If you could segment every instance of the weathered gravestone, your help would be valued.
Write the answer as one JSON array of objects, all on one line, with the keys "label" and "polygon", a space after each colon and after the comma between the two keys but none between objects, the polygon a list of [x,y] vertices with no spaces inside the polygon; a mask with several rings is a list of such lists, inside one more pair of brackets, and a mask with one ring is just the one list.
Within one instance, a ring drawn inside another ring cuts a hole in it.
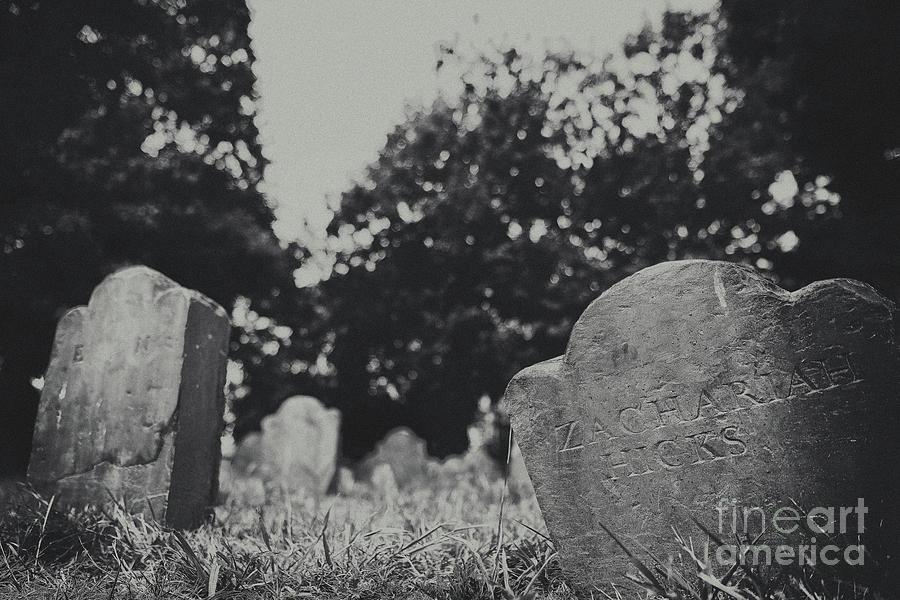
[{"label": "weathered gravestone", "polygon": [[141,266],[123,269],[107,277],[92,293],[89,304],[69,310],[59,323],[39,407],[27,479],[40,491],[57,495],[58,506],[104,505],[112,496],[127,503],[130,509],[160,518],[173,527],[197,526],[215,497],[224,406],[223,391],[230,326],[228,316],[219,305],[199,293],[180,286],[158,272]]},{"label": "weathered gravestone", "polygon": [[429,464],[434,461],[429,457],[426,446],[426,442],[407,427],[399,427],[392,430],[379,442],[374,450],[357,466],[356,473],[358,479],[370,481],[378,479],[384,481],[386,477],[382,474],[377,478],[372,477],[379,470],[380,465],[387,465],[393,475],[393,479],[397,487],[401,489],[410,488],[427,480],[429,476]]},{"label": "weathered gravestone", "polygon": [[260,478],[269,487],[291,492],[303,491],[315,496],[321,496],[326,493],[335,476],[340,430],[340,413],[337,409],[327,408],[315,398],[308,396],[295,396],[285,400],[277,412],[264,418],[261,424],[262,432],[248,434],[237,447],[231,466],[241,474]]},{"label": "weathered gravestone", "polygon": [[[779,508],[854,507],[862,497],[867,508],[862,539],[874,553],[866,567],[878,572],[874,560],[893,562],[877,545],[895,534],[900,501],[897,495],[898,382],[897,315],[894,305],[865,284],[850,280],[821,281],[790,294],[743,266],[713,261],[678,261],[647,268],[612,287],[586,309],[572,331],[565,355],[524,369],[509,385],[505,400],[550,532],[555,536],[563,567],[578,590],[632,588],[623,575],[636,572],[621,549],[599,525],[604,524],[647,565],[656,564],[644,549],[663,561],[678,549],[672,526],[702,549],[707,538],[691,518],[732,540],[735,514],[742,534],[746,507],[763,510],[769,526],[759,544],[810,543],[809,532],[800,527],[784,535],[773,528],[771,519]],[[762,523],[761,512],[752,510],[750,532]],[[857,527],[857,513],[846,520],[850,529]]]}]

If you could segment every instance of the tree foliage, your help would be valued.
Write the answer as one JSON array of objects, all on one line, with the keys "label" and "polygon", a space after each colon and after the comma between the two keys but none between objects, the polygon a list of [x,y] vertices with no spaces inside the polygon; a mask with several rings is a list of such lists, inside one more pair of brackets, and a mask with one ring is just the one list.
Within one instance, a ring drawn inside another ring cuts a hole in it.
[{"label": "tree foliage", "polygon": [[137,0],[122,2],[38,2],[0,1],[0,199],[0,385],[0,422],[5,431],[0,447],[0,473],[21,472],[26,460],[37,396],[30,381],[41,376],[46,366],[57,318],[69,307],[86,302],[93,287],[108,273],[126,263],[144,263],[228,306],[236,295],[270,298],[272,290],[290,286],[288,264],[271,230],[272,213],[257,188],[265,165],[254,124],[255,79],[250,67],[253,57],[247,32],[249,14],[243,0]]},{"label": "tree foliage", "polygon": [[759,104],[765,106],[787,143],[795,162],[794,172],[802,183],[823,175],[831,180],[829,188],[839,195],[842,218],[808,231],[796,253],[783,266],[784,272],[805,280],[847,275],[875,285],[895,300],[900,299],[900,236],[896,235],[900,218],[900,123],[895,102],[900,95],[900,70],[890,57],[896,49],[900,27],[900,4],[887,0],[842,1],[764,0],[757,2],[722,0],[721,10],[728,26],[722,39],[723,70]]},{"label": "tree foliage", "polygon": [[[438,69],[458,75],[459,89],[426,108],[411,109],[359,183],[343,194],[328,232],[327,251],[279,246],[271,231],[272,214],[257,187],[265,165],[253,120],[255,95],[246,5],[240,0],[131,0],[124,2],[41,3],[0,1],[0,236],[0,420],[9,432],[0,448],[3,472],[22,469],[36,398],[30,382],[45,369],[56,321],[67,307],[84,302],[103,276],[124,263],[146,263],[230,306],[236,297],[233,359],[243,378],[232,392],[238,438],[292,393],[314,394],[344,411],[343,452],[357,459],[388,429],[404,423],[420,433],[438,457],[464,450],[467,427],[483,397],[496,402],[516,370],[562,352],[572,324],[591,300],[619,279],[659,261],[703,257],[751,263],[790,289],[823,277],[850,275],[874,283],[896,299],[900,296],[897,184],[900,123],[891,110],[900,79],[891,59],[900,11],[889,2],[721,1],[721,14],[666,13],[660,26],[629,37],[618,55],[600,60],[563,52],[532,58],[507,47],[469,58],[445,47]],[[325,264],[328,272],[321,284],[296,288],[290,275]]]},{"label": "tree foliage", "polygon": [[[328,366],[316,375],[325,398],[344,409],[346,454],[358,457],[386,428],[405,423],[428,440],[430,451],[440,457],[466,448],[466,429],[482,396],[497,402],[512,374],[525,366],[561,353],[573,322],[592,299],[624,276],[661,261],[700,257],[748,262],[777,278],[781,264],[809,228],[836,216],[837,197],[827,189],[827,177],[812,182],[812,189],[800,190],[792,174],[796,163],[772,107],[748,90],[735,87],[719,53],[724,25],[713,16],[667,13],[660,29],[647,28],[627,41],[622,55],[592,62],[572,54],[551,54],[535,60],[510,49],[467,59],[446,48],[439,68],[460,70],[460,95],[412,112],[393,132],[363,181],[344,193],[328,232],[335,266],[319,289],[324,315],[322,355]],[[802,283],[795,275],[786,285]]]}]

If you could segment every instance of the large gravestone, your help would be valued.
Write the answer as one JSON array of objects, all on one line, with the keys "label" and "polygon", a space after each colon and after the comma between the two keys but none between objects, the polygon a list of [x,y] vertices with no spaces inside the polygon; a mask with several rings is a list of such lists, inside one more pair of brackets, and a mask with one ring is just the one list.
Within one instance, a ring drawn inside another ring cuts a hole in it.
[{"label": "large gravestone", "polygon": [[340,414],[337,409],[327,408],[315,398],[308,396],[295,396],[285,400],[277,412],[264,418],[261,423],[262,432],[248,434],[237,447],[231,464],[240,475],[256,477],[264,481],[267,487],[290,492],[302,492],[319,497],[326,493],[335,476],[340,430]]},{"label": "large gravestone", "polygon": [[216,492],[224,407],[223,389],[230,328],[228,316],[218,304],[196,292],[182,287],[159,273],[145,267],[129,267],[110,275],[94,290],[88,305],[72,309],[60,320],[39,407],[27,480],[43,493],[56,494],[59,506],[101,505],[110,500],[110,494],[133,510],[155,517],[174,527],[192,527],[201,521]]},{"label": "large gravestone", "polygon": [[[873,556],[857,573],[873,582],[877,572],[898,571],[878,542],[896,535],[900,503],[898,496],[898,383],[897,314],[894,305],[865,284],[850,280],[820,281],[790,294],[744,266],[712,261],[678,261],[647,268],[613,286],[587,308],[574,327],[564,356],[526,368],[508,386],[505,401],[549,530],[557,541],[563,568],[581,592],[633,587],[623,576],[636,573],[622,549],[602,528],[607,527],[648,567],[679,551],[672,526],[702,549],[707,537],[692,519],[728,540],[737,534],[762,532],[761,522],[770,519],[760,543],[809,544],[809,532],[801,528],[783,534],[772,526],[771,517],[791,518],[790,506],[803,515],[817,507],[855,507],[863,497],[866,507],[863,539]],[[856,511],[846,518],[848,528],[858,527]]]}]

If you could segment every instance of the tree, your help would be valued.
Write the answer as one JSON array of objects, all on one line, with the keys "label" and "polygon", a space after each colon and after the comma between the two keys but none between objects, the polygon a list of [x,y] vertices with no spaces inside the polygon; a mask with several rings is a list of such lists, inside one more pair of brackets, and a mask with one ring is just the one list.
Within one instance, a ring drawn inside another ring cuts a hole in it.
[{"label": "tree", "polygon": [[646,29],[626,42],[623,56],[590,62],[569,54],[552,54],[535,61],[511,49],[467,61],[446,48],[440,68],[460,68],[460,96],[414,112],[392,134],[363,181],[344,193],[329,231],[335,267],[318,292],[327,312],[321,355],[335,375],[322,385],[322,394],[344,411],[345,454],[358,457],[388,428],[405,423],[425,438],[431,453],[441,457],[467,448],[466,429],[482,396],[496,402],[517,369],[561,353],[572,325],[591,299],[617,281],[643,267],[665,260],[699,257],[749,262],[777,277],[779,267],[807,229],[835,215],[833,194],[796,190],[788,177],[796,163],[769,106],[730,84],[718,60],[723,25],[714,16],[666,13],[661,30]]},{"label": "tree", "polygon": [[900,92],[900,70],[889,57],[895,51],[900,23],[900,4],[886,0],[843,1],[767,0],[758,1],[723,0],[721,9],[727,24],[722,41],[721,67],[731,81],[766,106],[776,120],[796,163],[794,173],[800,182],[814,182],[820,175],[831,181],[827,187],[840,197],[839,205],[843,218],[810,230],[784,271],[805,280],[847,275],[871,283],[896,300],[900,297],[900,237],[896,234],[900,218],[900,120],[895,107]]},{"label": "tree", "polygon": [[[274,291],[291,287],[287,258],[271,231],[272,214],[257,187],[265,165],[255,127],[253,56],[247,32],[249,14],[243,0],[138,0],[111,3],[94,0],[83,3],[0,1],[0,112],[0,249],[0,426],[5,430],[0,448],[0,474],[22,473],[26,462],[37,398],[31,383],[45,370],[57,320],[68,307],[86,302],[93,287],[108,273],[127,263],[144,263],[228,306],[239,295],[265,302]],[[235,355],[250,353],[235,340]]]}]

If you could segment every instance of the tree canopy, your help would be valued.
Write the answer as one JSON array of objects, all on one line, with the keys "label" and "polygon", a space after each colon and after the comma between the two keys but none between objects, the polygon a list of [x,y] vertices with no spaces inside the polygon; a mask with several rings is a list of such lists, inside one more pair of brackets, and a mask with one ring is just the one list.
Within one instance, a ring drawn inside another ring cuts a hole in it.
[{"label": "tree canopy", "polygon": [[784,272],[806,280],[840,276],[856,278],[875,285],[894,300],[900,299],[900,235],[896,235],[900,217],[900,120],[897,116],[896,100],[900,94],[900,70],[889,57],[896,51],[900,25],[900,4],[886,0],[843,1],[765,0],[757,2],[722,0],[720,8],[727,24],[721,44],[724,72],[772,115],[795,160],[794,174],[802,184],[824,174],[831,180],[828,188],[840,196],[840,218],[808,232],[797,252],[783,266]]},{"label": "tree canopy", "polygon": [[730,25],[716,16],[669,12],[658,29],[649,27],[628,39],[620,56],[591,61],[571,53],[529,58],[510,48],[473,57],[460,57],[453,48],[445,48],[439,68],[459,70],[460,93],[414,111],[393,132],[363,180],[343,194],[328,232],[333,270],[314,292],[321,309],[319,367],[305,360],[300,377],[315,382],[322,396],[343,409],[345,454],[358,457],[388,428],[404,423],[428,440],[430,452],[440,456],[462,451],[467,446],[466,429],[482,397],[497,402],[511,376],[520,368],[562,353],[572,324],[590,301],[615,282],[643,267],[662,261],[686,258],[713,258],[750,263],[792,288],[807,282],[803,273],[784,267],[809,233],[839,217],[839,199],[827,174],[803,170],[783,126],[779,108],[736,76],[730,56],[722,52]]},{"label": "tree canopy", "polygon": [[[588,303],[614,283],[649,264],[683,258],[712,258],[750,263],[790,289],[833,275],[857,277],[900,299],[900,207],[897,203],[900,121],[891,109],[900,85],[900,73],[889,59],[900,20],[900,8],[887,1],[724,0],[712,14],[666,12],[660,25],[628,37],[619,54],[601,59],[567,52],[528,57],[510,46],[464,56],[446,46],[437,67],[459,84],[429,107],[411,108],[360,181],[342,194],[322,250],[278,243],[271,231],[272,213],[258,188],[266,163],[257,138],[248,10],[242,0],[131,0],[124,2],[40,3],[0,1],[0,83],[7,92],[0,94],[0,245],[0,422],[9,431],[0,450],[2,472],[22,471],[37,397],[32,383],[45,368],[57,319],[67,307],[85,302],[92,288],[118,265],[145,263],[233,308],[235,325],[231,356],[238,377],[230,393],[237,437],[258,426],[259,420],[292,393],[310,393],[343,410],[343,453],[358,459],[391,427],[408,425],[427,440],[430,452],[441,457],[466,449],[466,429],[484,398],[496,404],[515,371],[563,352],[570,329]],[[323,271],[324,279],[311,286],[303,273]]]},{"label": "tree canopy", "polygon": [[247,33],[249,14],[243,0],[136,0],[124,2],[27,2],[0,1],[0,163],[0,314],[0,421],[5,433],[0,444],[0,474],[21,473],[26,462],[37,396],[31,380],[41,377],[48,360],[56,321],[68,307],[86,302],[93,287],[108,273],[125,264],[140,263],[154,267],[186,286],[197,288],[228,307],[236,295],[266,299],[274,289],[291,286],[288,263],[271,229],[272,215],[258,188],[266,162],[257,139],[252,48]]}]

